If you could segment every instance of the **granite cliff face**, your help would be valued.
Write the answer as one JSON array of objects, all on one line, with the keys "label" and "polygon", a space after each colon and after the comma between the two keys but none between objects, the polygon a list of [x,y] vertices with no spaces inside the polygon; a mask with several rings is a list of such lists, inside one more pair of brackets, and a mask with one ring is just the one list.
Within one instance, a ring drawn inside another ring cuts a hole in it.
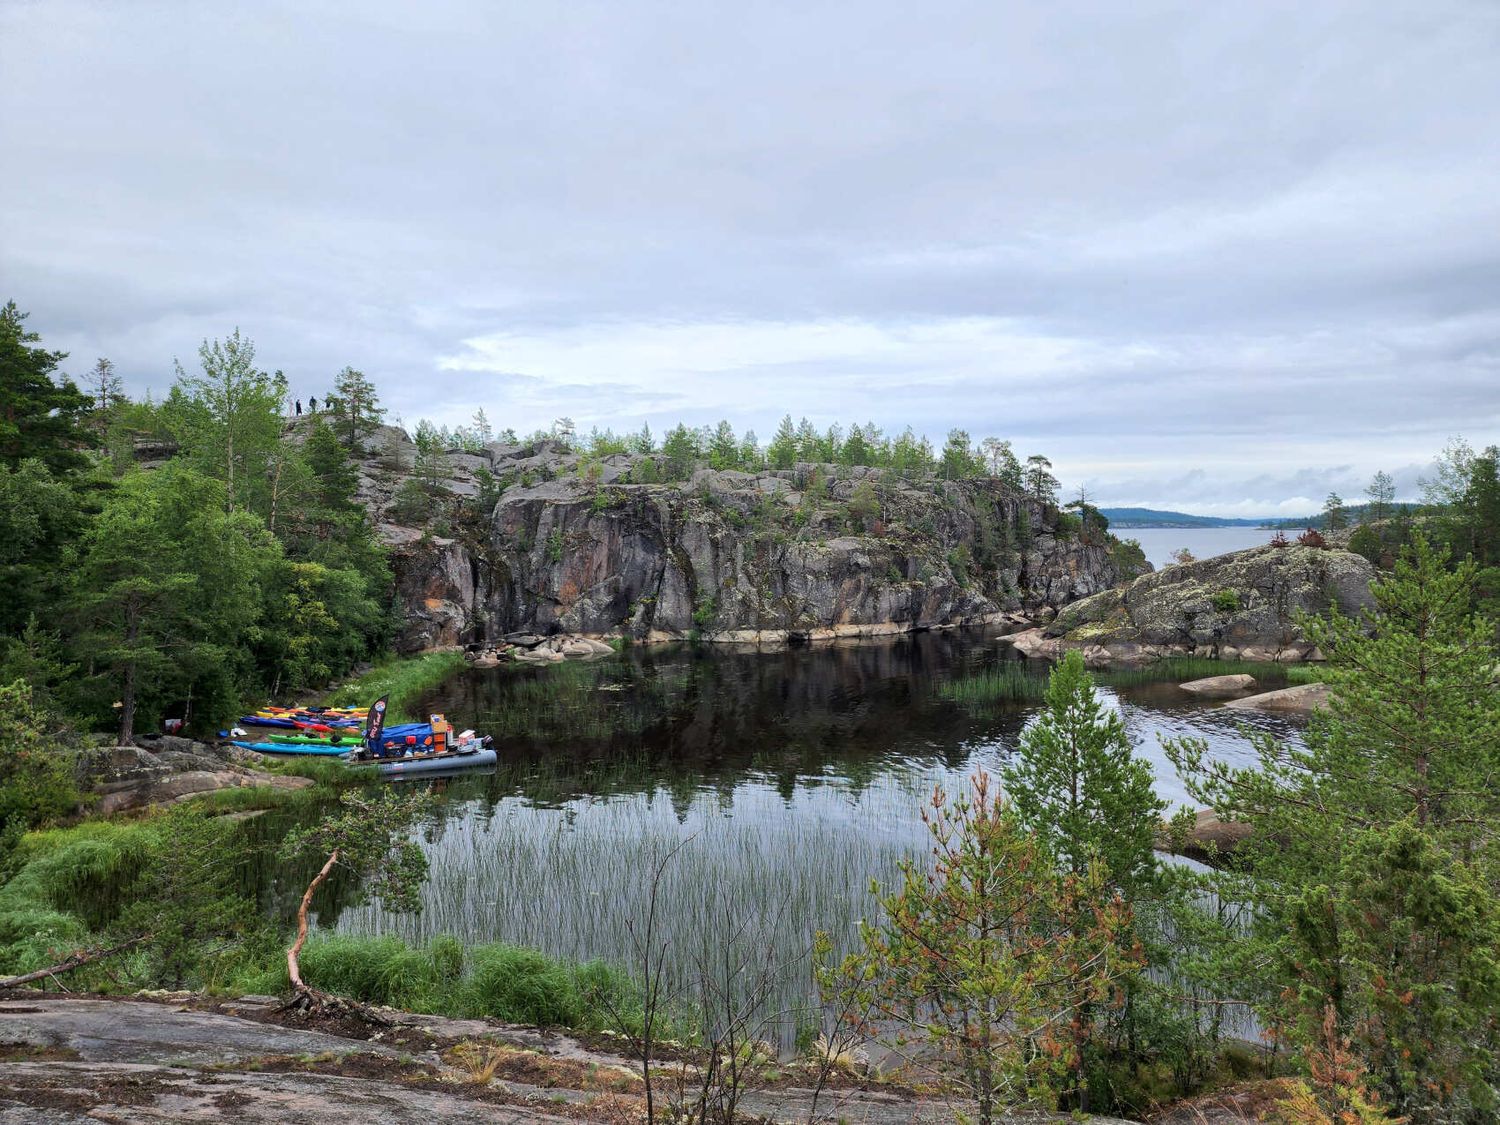
[{"label": "granite cliff face", "polygon": [[1332,608],[1353,618],[1374,607],[1370,586],[1376,571],[1365,558],[1347,551],[1295,546],[1266,546],[1166,568],[1065,607],[1044,631],[1020,638],[1020,647],[1038,655],[1054,655],[1064,647],[1082,648],[1091,665],[1144,663],[1174,655],[1195,655],[1233,659],[1299,661],[1318,658],[1297,624],[1299,614],[1322,615]]},{"label": "granite cliff face", "polygon": [[510,632],[621,635],[644,641],[696,636],[722,643],[759,643],[893,633],[946,625],[1017,622],[1107,589],[1121,578],[1106,538],[1089,543],[1058,531],[1057,513],[991,481],[910,481],[879,469],[805,464],[756,474],[699,469],[688,480],[666,484],[637,482],[661,475],[661,459],[621,454],[594,461],[551,444],[487,446],[481,454],[450,452],[428,475],[427,504],[414,512],[410,499],[414,452],[402,431],[388,427],[376,434],[362,470],[361,494],[392,550],[405,625],[398,643],[403,650],[490,640]]}]

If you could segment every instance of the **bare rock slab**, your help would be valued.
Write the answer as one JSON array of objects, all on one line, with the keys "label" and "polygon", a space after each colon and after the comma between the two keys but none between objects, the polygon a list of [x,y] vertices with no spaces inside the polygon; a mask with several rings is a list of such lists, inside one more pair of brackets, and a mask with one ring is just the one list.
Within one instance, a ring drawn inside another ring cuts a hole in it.
[{"label": "bare rock slab", "polygon": [[1225,703],[1225,708],[1267,710],[1280,712],[1308,714],[1327,704],[1330,692],[1326,684],[1312,683],[1259,694]]},{"label": "bare rock slab", "polygon": [[1180,684],[1181,689],[1195,695],[1206,698],[1227,698],[1237,696],[1256,689],[1257,682],[1253,676],[1246,674],[1234,674],[1208,677]]}]

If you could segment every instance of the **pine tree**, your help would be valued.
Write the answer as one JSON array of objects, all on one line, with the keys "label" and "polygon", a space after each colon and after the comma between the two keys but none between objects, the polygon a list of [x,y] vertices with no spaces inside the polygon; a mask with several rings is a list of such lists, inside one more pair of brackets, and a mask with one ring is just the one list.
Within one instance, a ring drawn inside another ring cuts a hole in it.
[{"label": "pine tree", "polygon": [[70,379],[55,380],[54,373],[67,353],[50,351],[36,345],[41,337],[23,326],[27,317],[12,300],[0,309],[0,464],[15,466],[27,458],[39,459],[54,471],[63,472],[81,468],[87,461],[79,451],[93,442],[90,434],[82,427],[91,401]]},{"label": "pine tree", "polygon": [[335,377],[335,397],[329,408],[336,418],[336,428],[341,439],[352,454],[360,455],[363,451],[363,439],[382,424],[386,410],[380,406],[377,390],[371,381],[361,372],[347,366]]},{"label": "pine tree", "polygon": [[767,449],[767,457],[772,467],[778,469],[791,469],[796,462],[798,455],[798,443],[797,432],[791,417],[788,413],[780,423]]},{"label": "pine tree", "polygon": [[1055,506],[1059,482],[1051,473],[1052,464],[1048,458],[1038,453],[1027,457],[1025,475],[1025,482],[1028,493],[1034,501]]},{"label": "pine tree", "polygon": [[716,469],[733,469],[739,467],[739,457],[740,449],[738,440],[730,423],[726,420],[720,420],[708,444],[708,455],[711,466]]},{"label": "pine tree", "polygon": [[1073,649],[1051,671],[1041,713],[1023,732],[1017,752],[1002,772],[1005,790],[1021,823],[1045,842],[1066,870],[1079,874],[1095,859],[1102,865],[1108,885],[1133,898],[1152,882],[1156,868],[1154,842],[1166,804],[1155,796],[1150,763],[1135,757],[1120,715],[1100,702],[1081,654]]},{"label": "pine tree", "polygon": [[[1222,820],[1247,823],[1250,834],[1234,855],[1238,873],[1213,881],[1221,896],[1246,903],[1255,924],[1247,949],[1236,955],[1239,966],[1278,967],[1257,986],[1262,1015],[1311,1051],[1322,1041],[1324,1018],[1332,1019],[1334,1036],[1373,1064],[1369,1076],[1391,1108],[1418,1123],[1492,1120],[1494,1090],[1500,1079],[1500,1008],[1490,1003],[1481,1015],[1449,998],[1446,1015],[1416,1024],[1395,1018],[1389,1003],[1411,1004],[1390,989],[1406,974],[1412,998],[1423,978],[1444,978],[1451,968],[1471,974],[1500,965],[1500,947],[1486,918],[1500,877],[1500,788],[1500,700],[1494,688],[1495,650],[1491,626],[1469,614],[1474,565],[1446,566],[1446,557],[1417,536],[1389,575],[1372,587],[1377,609],[1371,622],[1335,616],[1305,623],[1307,634],[1329,660],[1321,673],[1331,692],[1328,705],[1314,714],[1301,748],[1265,735],[1255,738],[1256,762],[1244,767],[1210,759],[1201,740],[1167,743],[1167,751],[1195,798],[1210,805]],[[1412,1085],[1410,1059],[1444,1058],[1442,1081]],[[1450,934],[1454,926],[1472,928],[1460,967]],[[1443,905],[1440,894],[1468,898],[1470,905]],[[1489,905],[1472,898],[1488,887]]]},{"label": "pine tree", "polygon": [[882,922],[861,924],[861,949],[846,960],[837,973],[822,973],[825,985],[860,997],[853,1009],[871,1012],[869,1022],[881,1027],[881,1040],[914,1066],[957,1079],[977,1104],[979,1125],[991,1125],[1005,1104],[1025,1101],[1045,1091],[1060,1073],[1076,1072],[1080,1059],[1073,1025],[1079,1006],[1100,1004],[1140,967],[1129,950],[1129,909],[1105,894],[1097,865],[1078,875],[1057,872],[1045,848],[1014,816],[982,772],[974,778],[972,792],[951,799],[939,789],[923,814],[932,841],[932,863],[904,863],[900,888],[880,898]]}]

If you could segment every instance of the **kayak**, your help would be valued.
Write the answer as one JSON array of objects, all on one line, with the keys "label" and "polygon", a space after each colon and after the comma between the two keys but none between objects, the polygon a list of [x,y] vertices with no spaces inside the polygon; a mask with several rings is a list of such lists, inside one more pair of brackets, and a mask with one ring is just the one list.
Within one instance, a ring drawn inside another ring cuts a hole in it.
[{"label": "kayak", "polygon": [[302,745],[273,742],[254,742],[239,740],[231,740],[230,745],[267,754],[296,755],[342,756],[347,754],[352,747],[346,745]]},{"label": "kayak", "polygon": [[301,745],[342,745],[347,748],[359,745],[361,739],[356,735],[333,734],[324,736],[316,735],[290,734],[268,734],[267,740],[278,744]]}]

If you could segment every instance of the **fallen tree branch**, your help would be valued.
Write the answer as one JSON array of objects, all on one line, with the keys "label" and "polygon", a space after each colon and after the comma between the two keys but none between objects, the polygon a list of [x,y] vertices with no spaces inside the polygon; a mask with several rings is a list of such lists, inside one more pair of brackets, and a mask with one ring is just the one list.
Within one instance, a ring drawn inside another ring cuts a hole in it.
[{"label": "fallen tree branch", "polygon": [[147,934],[138,936],[111,948],[78,950],[57,964],[21,975],[0,979],[0,989],[12,988],[45,978],[52,977],[113,956],[151,939],[155,935]]}]

